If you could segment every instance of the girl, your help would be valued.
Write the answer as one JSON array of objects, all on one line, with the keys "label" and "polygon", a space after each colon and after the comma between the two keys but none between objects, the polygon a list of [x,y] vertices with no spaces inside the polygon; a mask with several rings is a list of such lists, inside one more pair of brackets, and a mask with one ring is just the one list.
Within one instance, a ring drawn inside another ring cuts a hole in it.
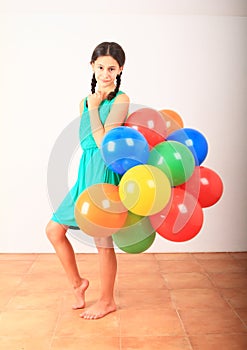
[{"label": "girl", "polygon": [[[119,175],[113,172],[106,167],[100,155],[100,148],[101,142],[105,134],[110,130],[123,124],[128,112],[129,104],[129,99],[127,95],[119,90],[122,72],[125,61],[125,54],[122,48],[119,44],[112,42],[103,42],[97,46],[93,52],[91,59],[91,65],[93,72],[91,87],[91,94],[80,102],[80,113],[81,117],[80,128],[80,140],[83,151],[80,163],[77,182],[69,192],[53,215],[46,228],[46,233],[56,252],[66,272],[74,290],[76,302],[72,309],[79,309],[85,307],[85,301],[84,296],[90,282],[85,278],[81,277],[78,270],[73,249],[66,235],[68,228],[76,228],[77,224],[74,217],[74,207],[77,199],[81,192],[91,185],[98,183],[106,183],[118,184],[120,180]],[[105,238],[95,238],[95,242],[99,255],[101,288],[98,301],[91,307],[85,310],[80,316],[85,319],[95,319],[100,318],[116,310],[116,305],[114,299],[114,286],[117,267],[116,257],[111,237]]]}]

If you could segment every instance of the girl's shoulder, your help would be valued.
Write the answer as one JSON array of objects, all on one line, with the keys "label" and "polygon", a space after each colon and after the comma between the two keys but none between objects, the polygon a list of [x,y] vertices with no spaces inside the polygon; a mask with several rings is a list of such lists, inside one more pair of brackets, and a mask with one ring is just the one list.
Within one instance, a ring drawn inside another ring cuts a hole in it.
[{"label": "girl's shoulder", "polygon": [[129,99],[128,95],[124,92],[123,91],[119,91],[115,98],[114,97],[115,102],[119,102],[123,103],[126,102],[124,103],[129,103]]},{"label": "girl's shoulder", "polygon": [[87,95],[86,97],[82,99],[79,105],[80,117],[82,115],[84,108],[87,98]]}]

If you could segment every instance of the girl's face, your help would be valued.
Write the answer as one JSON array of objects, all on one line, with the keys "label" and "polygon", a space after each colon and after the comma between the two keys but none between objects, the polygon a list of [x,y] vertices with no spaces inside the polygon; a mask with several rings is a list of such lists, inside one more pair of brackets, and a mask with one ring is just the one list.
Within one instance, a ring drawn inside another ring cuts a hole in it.
[{"label": "girl's face", "polygon": [[96,61],[92,63],[93,72],[95,73],[95,77],[97,81],[98,87],[99,89],[108,90],[114,89],[116,76],[122,71],[123,67],[119,67],[118,63],[113,57],[109,56],[101,56],[96,59]]}]

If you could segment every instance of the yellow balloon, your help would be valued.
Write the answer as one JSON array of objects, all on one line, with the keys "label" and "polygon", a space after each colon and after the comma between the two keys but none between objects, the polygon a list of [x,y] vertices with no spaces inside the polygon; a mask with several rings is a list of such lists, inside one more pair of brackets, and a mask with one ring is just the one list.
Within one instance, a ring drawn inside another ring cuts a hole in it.
[{"label": "yellow balloon", "polygon": [[119,184],[119,193],[121,201],[128,210],[137,215],[145,216],[152,215],[159,212],[165,207],[169,200],[171,195],[171,186],[168,177],[158,168],[154,166],[144,164],[146,165],[140,165],[130,168],[123,176]]}]

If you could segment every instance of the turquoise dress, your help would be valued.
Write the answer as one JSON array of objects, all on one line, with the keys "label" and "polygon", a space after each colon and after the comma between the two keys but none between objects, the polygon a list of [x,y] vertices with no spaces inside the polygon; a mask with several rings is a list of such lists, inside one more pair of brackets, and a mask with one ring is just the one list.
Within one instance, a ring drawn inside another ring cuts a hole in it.
[{"label": "turquoise dress", "polygon": [[[80,194],[87,188],[92,185],[100,183],[108,183],[118,185],[120,180],[121,176],[107,168],[101,156],[100,150],[96,144],[92,134],[89,114],[85,98],[83,112],[81,118],[79,132],[80,144],[83,150],[79,166],[77,181],[65,197],[57,209],[53,214],[51,220],[74,229],[79,229],[74,216],[74,210],[75,204]],[[103,126],[110,111],[115,99],[102,101],[99,107],[99,115]],[[122,94],[124,92],[119,91],[117,95]]]}]

